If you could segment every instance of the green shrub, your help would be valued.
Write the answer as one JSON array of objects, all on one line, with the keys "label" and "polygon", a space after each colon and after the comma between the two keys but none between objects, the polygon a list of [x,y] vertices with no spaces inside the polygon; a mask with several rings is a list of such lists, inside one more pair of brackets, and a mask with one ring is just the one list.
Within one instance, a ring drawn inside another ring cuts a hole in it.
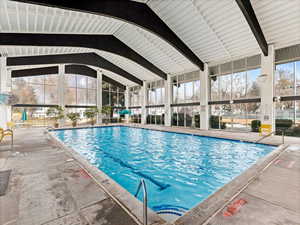
[{"label": "green shrub", "polygon": [[199,128],[200,126],[200,115],[198,114],[196,115],[195,116],[195,127]]},{"label": "green shrub", "polygon": [[68,113],[67,116],[72,122],[77,122],[80,118],[80,114],[79,113],[75,113],[71,112],[72,113]]},{"label": "green shrub", "polygon": [[293,123],[293,121],[288,119],[277,119],[275,120],[276,128],[282,129],[286,129],[292,127]]},{"label": "green shrub", "polygon": [[254,132],[259,132],[259,129],[261,125],[261,121],[259,120],[252,120],[251,125],[251,131]]},{"label": "green shrub", "polygon": [[[216,116],[212,115],[211,117],[210,115],[210,127],[216,129],[226,129],[226,123],[224,122],[220,122],[221,119],[222,121],[222,117],[218,116]],[[220,124],[220,128],[219,126]]]}]

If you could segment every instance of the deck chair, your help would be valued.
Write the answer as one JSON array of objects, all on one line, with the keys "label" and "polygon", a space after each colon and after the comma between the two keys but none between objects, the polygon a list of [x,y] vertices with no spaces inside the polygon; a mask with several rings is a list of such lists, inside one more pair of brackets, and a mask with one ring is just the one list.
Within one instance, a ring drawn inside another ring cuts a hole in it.
[{"label": "deck chair", "polygon": [[11,146],[13,149],[13,131],[11,129],[7,129],[5,130],[2,128],[0,128],[0,143],[1,143],[3,139],[7,136],[11,136]]}]

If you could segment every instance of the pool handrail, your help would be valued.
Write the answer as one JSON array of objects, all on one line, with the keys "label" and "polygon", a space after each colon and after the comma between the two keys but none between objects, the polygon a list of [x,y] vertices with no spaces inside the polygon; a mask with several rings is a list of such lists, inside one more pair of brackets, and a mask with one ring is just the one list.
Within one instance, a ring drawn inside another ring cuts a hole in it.
[{"label": "pool handrail", "polygon": [[138,186],[135,196],[136,197],[137,197],[142,187],[143,191],[143,224],[146,225],[147,225],[148,220],[147,216],[148,218],[148,197],[146,185],[144,179],[141,179]]},{"label": "pool handrail", "polygon": [[[255,142],[255,143],[259,143],[260,142],[264,139],[276,133],[276,131],[274,131],[268,134],[269,135],[264,136]],[[285,134],[284,136],[285,133],[283,129],[282,131],[282,144],[284,144],[284,138]]]}]

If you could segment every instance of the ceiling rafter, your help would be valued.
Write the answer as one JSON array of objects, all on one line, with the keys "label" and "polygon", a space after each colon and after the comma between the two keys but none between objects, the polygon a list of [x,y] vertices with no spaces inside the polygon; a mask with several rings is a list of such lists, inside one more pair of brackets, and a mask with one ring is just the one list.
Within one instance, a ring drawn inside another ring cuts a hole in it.
[{"label": "ceiling rafter", "polygon": [[143,81],[119,67],[100,56],[94,53],[79,53],[74,54],[68,54],[46,55],[36,56],[14,57],[7,57],[7,66],[15,66],[34,65],[57,64],[81,64],[93,66],[104,69],[110,71],[135,83],[139,85],[143,85]]},{"label": "ceiling rafter", "polygon": [[[29,76],[36,76],[58,74],[59,72],[58,66],[49,66],[45,67],[32,68],[24,69],[12,69],[11,74],[12,78],[26,77]],[[97,78],[97,71],[85,65],[73,64],[68,64],[70,65],[65,65],[65,74],[72,74],[88,76],[90,77]],[[102,76],[102,80],[106,82],[110,83],[123,89],[126,89],[126,86],[115,80],[103,74]]]},{"label": "ceiling rafter", "polygon": [[95,49],[110,52],[122,56],[135,62],[163,79],[167,79],[166,73],[161,70],[129,47],[113,35],[88,35],[66,34],[56,34],[18,33],[0,33],[0,45],[32,46],[50,46],[55,47],[59,46],[82,47]]},{"label": "ceiling rafter", "polygon": [[89,0],[87,4],[87,2],[83,2],[63,0],[12,0],[33,4],[38,4],[50,7],[55,7],[77,11],[78,11],[116,18],[134,24],[147,30],[159,36],[170,44],[193,63],[202,70],[204,69],[204,64],[201,60],[159,17],[152,10],[149,6],[143,3],[131,1],[92,0]]},{"label": "ceiling rafter", "polygon": [[236,2],[243,14],[249,26],[259,45],[264,55],[267,56],[268,54],[268,45],[264,35],[257,18],[251,3],[250,0],[236,0]]}]

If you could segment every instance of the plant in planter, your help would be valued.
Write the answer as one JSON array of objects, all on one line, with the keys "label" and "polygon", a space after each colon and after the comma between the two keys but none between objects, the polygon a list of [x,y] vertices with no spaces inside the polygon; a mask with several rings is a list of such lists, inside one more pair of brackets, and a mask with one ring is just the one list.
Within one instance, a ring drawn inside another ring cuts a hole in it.
[{"label": "plant in planter", "polygon": [[62,107],[61,106],[57,106],[55,107],[49,108],[46,113],[46,115],[54,119],[55,123],[54,121],[54,127],[57,128],[58,128],[59,124],[58,122],[59,120],[64,118],[64,111]]},{"label": "plant in planter", "polygon": [[112,107],[110,106],[103,106],[101,110],[101,114],[105,116],[105,117],[109,117],[105,120],[106,125],[107,124],[109,119],[108,119],[110,116],[112,111]]},{"label": "plant in planter", "polygon": [[100,111],[96,108],[98,107],[94,107],[89,109],[88,109],[84,112],[84,116],[88,119],[89,119],[92,126],[95,124],[95,118],[99,112]]},{"label": "plant in planter", "polygon": [[259,120],[254,120],[252,121],[251,122],[251,128],[252,132],[259,132],[259,129],[261,125],[261,121]]},{"label": "plant in planter", "polygon": [[80,118],[80,114],[79,113],[75,113],[71,112],[73,113],[68,113],[67,116],[72,122],[72,126],[75,127],[77,126],[77,122]]}]

